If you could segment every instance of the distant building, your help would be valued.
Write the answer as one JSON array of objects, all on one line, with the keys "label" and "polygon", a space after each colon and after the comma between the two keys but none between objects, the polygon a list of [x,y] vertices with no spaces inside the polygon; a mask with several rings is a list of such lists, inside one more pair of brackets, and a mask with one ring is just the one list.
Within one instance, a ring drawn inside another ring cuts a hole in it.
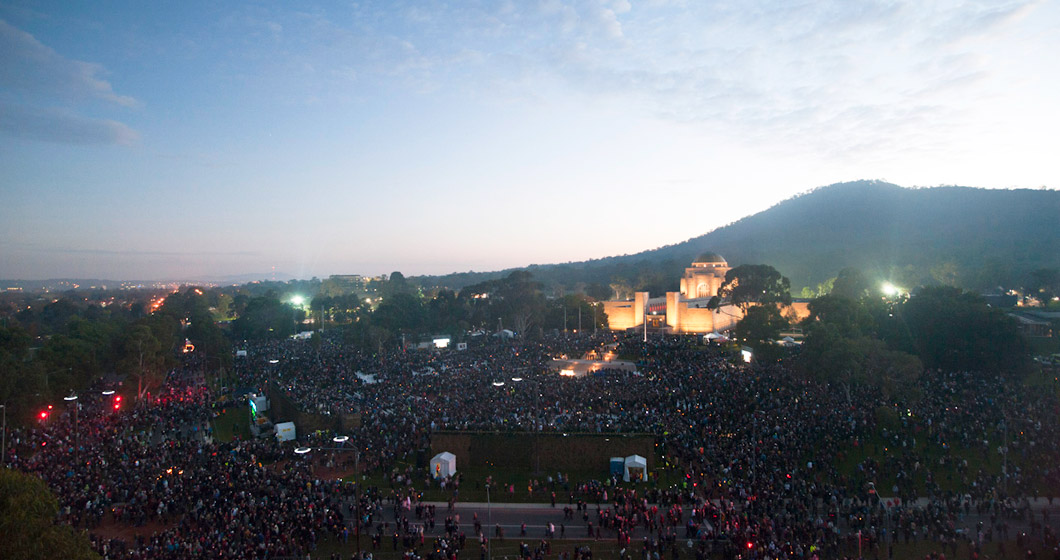
[{"label": "distant building", "polygon": [[336,297],[351,294],[355,294],[361,296],[368,293],[368,284],[372,279],[357,275],[331,275],[330,277],[322,281],[320,290],[321,294],[327,297]]},{"label": "distant building", "polygon": [[[680,281],[680,292],[667,292],[664,296],[653,297],[647,292],[636,292],[633,300],[604,301],[604,310],[608,317],[609,328],[613,330],[624,330],[644,327],[646,322],[647,328],[685,334],[701,334],[731,329],[743,316],[742,310],[735,305],[725,304],[714,310],[707,308],[711,298],[717,295],[727,273],[731,268],[722,256],[708,251],[695,259],[685,271]],[[780,307],[781,314],[793,322],[809,317],[808,300],[794,300],[790,305]]]},{"label": "distant building", "polygon": [[1021,313],[1009,313],[1008,315],[1016,320],[1018,330],[1025,336],[1047,338],[1053,336],[1053,321],[1060,319],[1060,313],[1036,313],[1025,312]]},{"label": "distant building", "polygon": [[742,316],[742,312],[736,306],[726,305],[716,310],[707,309],[710,299],[716,295],[730,268],[724,258],[715,253],[709,252],[701,255],[691,263],[680,280],[680,292],[667,292],[664,296],[652,298],[648,292],[636,292],[633,300],[604,302],[604,310],[608,317],[609,326],[613,330],[623,330],[644,326],[647,321],[647,328],[668,330],[677,333],[704,333],[730,329]]}]

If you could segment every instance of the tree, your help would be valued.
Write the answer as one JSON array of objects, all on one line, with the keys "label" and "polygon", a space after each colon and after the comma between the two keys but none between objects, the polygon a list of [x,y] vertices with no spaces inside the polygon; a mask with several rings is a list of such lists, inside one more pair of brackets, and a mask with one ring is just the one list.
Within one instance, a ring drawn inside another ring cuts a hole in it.
[{"label": "tree", "polygon": [[827,382],[842,386],[849,402],[851,398],[851,389],[856,386],[867,385],[879,388],[889,399],[916,400],[919,393],[916,382],[924,368],[917,357],[907,353],[888,349],[884,342],[870,336],[851,336],[833,323],[817,323],[807,337],[797,361],[798,367],[806,373]]},{"label": "tree", "polygon": [[813,299],[809,304],[810,315],[807,319],[807,325],[811,326],[817,323],[826,323],[834,326],[849,337],[854,337],[873,333],[875,329],[874,319],[862,303],[839,295],[831,294]]},{"label": "tree", "polygon": [[75,533],[71,527],[57,524],[58,503],[54,495],[40,478],[5,468],[0,470],[0,534],[5,535],[0,540],[0,557],[9,560],[41,560],[59,558],[78,560],[99,558],[92,548],[85,533]]},{"label": "tree", "polygon": [[776,304],[789,305],[791,301],[789,280],[770,265],[741,265],[728,271],[718,293],[720,299],[719,303],[727,299],[730,303],[739,307],[745,314],[753,304]]},{"label": "tree", "polygon": [[382,302],[372,315],[372,323],[393,332],[420,333],[426,323],[427,315],[422,301],[419,297],[406,292],[402,292],[393,295]]},{"label": "tree", "polygon": [[295,333],[296,324],[296,313],[294,308],[289,305],[282,303],[273,291],[269,291],[263,296],[255,297],[248,300],[245,308],[239,318],[232,322],[232,332],[235,339],[253,340],[285,338]]},{"label": "tree", "polygon": [[787,322],[782,317],[776,305],[768,304],[751,307],[736,326],[736,337],[753,345],[764,343],[770,343],[778,337],[781,330],[787,326]]},{"label": "tree", "polygon": [[589,283],[585,289],[585,294],[590,298],[596,301],[603,301],[608,300],[611,296],[612,292],[611,288],[600,283]]},{"label": "tree", "polygon": [[937,264],[930,269],[931,278],[938,284],[952,286],[956,286],[960,275],[959,267],[955,261],[946,261]]},{"label": "tree", "polygon": [[164,360],[161,349],[161,345],[148,326],[142,324],[133,328],[127,335],[123,344],[123,356],[119,363],[119,368],[129,375],[137,379],[137,398],[142,399],[151,388],[160,383],[164,377]]},{"label": "tree", "polygon": [[0,403],[5,403],[9,408],[6,413],[13,418],[21,417],[32,404],[26,396],[44,392],[44,371],[40,364],[27,361],[31,339],[25,330],[17,326],[0,327]]},{"label": "tree", "polygon": [[[806,373],[843,387],[849,400],[852,386],[867,385],[879,388],[887,397],[909,401],[917,398],[918,392],[916,382],[924,367],[916,356],[890,347],[877,337],[885,318],[883,332],[891,333],[890,324],[894,323],[892,310],[883,309],[878,301],[871,298],[855,300],[834,293],[814,299],[809,305],[811,315],[804,323],[808,334],[797,361],[798,367]],[[860,288],[852,291],[856,294],[861,292]]]},{"label": "tree", "polygon": [[839,271],[839,272],[833,283],[831,294],[857,301],[869,294],[871,287],[869,282],[859,269],[852,267],[847,267]]},{"label": "tree", "polygon": [[494,292],[499,301],[498,310],[503,311],[500,315],[506,318],[514,331],[524,336],[529,334],[532,326],[539,324],[543,319],[545,312],[545,303],[540,284],[533,280],[532,273],[525,271],[514,271],[501,281]]},{"label": "tree", "polygon": [[1020,372],[1027,364],[1027,345],[1018,331],[1015,321],[1001,310],[989,307],[979,295],[948,286],[924,287],[896,309],[896,317],[908,326],[914,350],[926,367],[948,371]]},{"label": "tree", "polygon": [[1025,289],[1029,295],[1033,294],[1041,301],[1043,305],[1048,305],[1054,297],[1060,296],[1060,269],[1041,268],[1031,272],[1025,284]]}]

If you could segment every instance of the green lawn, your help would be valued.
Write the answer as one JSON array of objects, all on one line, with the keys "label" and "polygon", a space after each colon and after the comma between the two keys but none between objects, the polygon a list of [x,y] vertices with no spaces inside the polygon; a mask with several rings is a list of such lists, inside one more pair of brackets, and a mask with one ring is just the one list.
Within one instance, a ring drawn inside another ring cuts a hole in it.
[{"label": "green lawn", "polygon": [[249,413],[247,405],[230,406],[219,416],[213,420],[214,438],[216,442],[228,442],[233,440],[237,436],[242,439],[250,439],[249,422],[248,417]]},{"label": "green lawn", "polygon": [[[496,503],[546,503],[550,501],[552,490],[547,481],[548,474],[535,474],[529,470],[522,471],[507,469],[468,468],[458,469],[461,479],[457,499],[463,502],[487,502],[486,479],[492,475],[493,485],[487,498]],[[602,469],[598,471],[563,472],[571,482],[570,490],[566,490],[562,484],[555,483],[556,504],[566,504],[577,483],[595,479],[604,483],[608,473]],[[423,501],[447,501],[455,495],[451,486],[443,490],[432,480],[430,487],[425,487],[427,472],[424,468],[413,482],[414,487],[423,493]],[[376,486],[385,491],[390,488],[389,478],[380,473],[373,473],[363,482],[367,486]],[[625,483],[620,481],[618,487],[646,489],[655,487],[653,483]],[[677,480],[676,476],[660,470],[659,487],[665,487],[670,479]],[[529,488],[531,480],[538,480],[538,488],[531,495]],[[408,463],[398,463],[398,470],[403,473]],[[508,489],[512,486],[516,487],[513,495]],[[357,477],[345,477],[350,482]],[[575,493],[575,500],[582,497]]]},{"label": "green lawn", "polygon": [[[988,474],[998,475],[1002,472],[1003,458],[995,451],[1003,438],[1003,433],[992,431],[987,438],[991,443],[984,458],[980,447],[966,448],[953,442],[947,450],[923,432],[916,436],[915,452],[926,460],[935,476],[934,482],[944,491],[954,491],[964,493],[968,490],[956,468],[956,463],[965,459],[969,462],[968,478],[973,480],[976,471],[981,468]],[[877,410],[877,430],[857,447],[849,446],[844,449],[844,456],[837,462],[837,471],[851,477],[857,473],[857,465],[871,456],[881,465],[881,476],[873,481],[883,496],[891,496],[896,474],[887,468],[886,460],[889,456],[900,457],[907,450],[895,446],[892,441],[884,441],[882,431],[886,428],[890,434],[901,430],[895,411],[885,408]],[[913,479],[917,495],[926,495],[926,477],[923,469]],[[1021,456],[1014,453],[1010,455],[1010,468],[1025,466]],[[952,458],[945,468],[940,468],[938,461],[945,456]],[[1043,485],[1041,492],[1047,491]],[[1013,433],[1008,439],[1013,440]]]}]

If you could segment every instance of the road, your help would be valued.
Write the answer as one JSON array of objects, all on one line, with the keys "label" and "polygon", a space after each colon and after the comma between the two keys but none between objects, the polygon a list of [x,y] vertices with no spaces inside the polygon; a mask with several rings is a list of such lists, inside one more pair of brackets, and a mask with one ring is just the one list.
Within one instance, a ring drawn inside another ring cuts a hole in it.
[{"label": "road", "polygon": [[[474,521],[476,513],[485,533],[494,537],[495,526],[501,525],[505,538],[520,538],[522,524],[526,524],[526,538],[537,539],[544,538],[547,525],[553,523],[555,532],[553,538],[584,539],[588,537],[587,526],[579,512],[575,511],[575,520],[564,520],[564,504],[559,503],[554,507],[549,504],[515,504],[457,503],[453,511],[449,511],[447,502],[424,502],[436,506],[435,530],[425,530],[425,535],[434,536],[444,534],[445,518],[451,515],[458,516],[460,530],[469,535],[474,534]],[[1042,512],[1049,512],[1049,524],[1056,532],[1060,527],[1060,500],[1051,504],[1044,498],[1030,500],[1035,519],[1042,522]],[[957,527],[966,529],[973,535],[979,522],[986,526],[990,524],[990,514],[976,515],[973,510],[971,514],[962,516]],[[1006,519],[1012,539],[1020,531],[1029,531],[1029,522],[1013,519]],[[376,524],[385,521],[394,522],[394,510],[392,505],[384,507],[383,516],[375,516]],[[677,538],[683,538],[690,508],[685,507],[681,522],[676,528]],[[642,526],[638,526],[629,537],[635,542],[651,534]],[[588,505],[588,512],[595,531],[597,518],[595,505]],[[407,512],[410,524],[417,525],[424,521],[415,519],[415,509]],[[602,540],[615,538],[614,532],[605,529],[601,533]],[[925,497],[917,501],[923,506],[930,502]]]}]

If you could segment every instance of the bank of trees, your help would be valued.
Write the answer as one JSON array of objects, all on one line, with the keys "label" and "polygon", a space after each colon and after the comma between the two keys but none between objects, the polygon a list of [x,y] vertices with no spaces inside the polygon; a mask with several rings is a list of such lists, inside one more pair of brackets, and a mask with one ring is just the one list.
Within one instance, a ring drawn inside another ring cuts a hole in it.
[{"label": "bank of trees", "polygon": [[59,509],[57,499],[42,479],[7,468],[0,468],[0,536],[0,557],[9,560],[28,560],[61,558],[70,560],[95,559],[100,558],[92,549],[87,535],[83,532],[77,532],[70,526],[57,524],[56,519]]},{"label": "bank of trees", "polygon": [[147,310],[151,293],[122,294],[130,300],[119,304],[101,305],[107,298],[91,299],[72,292],[50,302],[31,305],[8,317],[0,329],[0,399],[14,418],[28,418],[39,404],[55,402],[67,394],[80,392],[104,375],[114,373],[124,377],[136,396],[143,396],[161,383],[166,373],[177,364],[177,358],[187,340],[193,344],[200,356],[208,356],[212,368],[224,367],[231,359],[231,344],[213,317],[207,292],[197,287],[167,295],[164,304],[152,313]]},{"label": "bank of trees", "polygon": [[[446,289],[439,290],[428,297],[395,273],[391,275],[388,283],[377,286],[379,298],[374,306],[357,304],[354,311],[338,311],[336,306],[348,306],[352,303],[334,297],[321,300],[321,308],[332,317],[345,316],[349,322],[341,327],[346,330],[346,341],[369,348],[412,341],[423,335],[444,334],[458,335],[477,330],[491,333],[504,328],[532,339],[547,330],[577,329],[579,324],[585,329],[606,327],[606,316],[598,306],[598,301],[586,293],[568,294],[561,297],[548,297],[530,272],[516,271],[501,279],[489,280],[465,287],[458,292]],[[609,291],[602,285],[585,288],[598,296]],[[396,276],[400,279],[396,285],[389,285]]]},{"label": "bank of trees", "polygon": [[1016,378],[1026,372],[1029,364],[1027,347],[1013,320],[1001,310],[991,307],[978,295],[948,286],[921,287],[908,296],[880,297],[869,294],[868,284],[858,271],[847,271],[838,276],[832,293],[815,299],[809,305],[811,314],[804,324],[807,335],[797,362],[804,372],[842,385],[870,384],[880,387],[889,398],[900,399],[916,398],[915,381],[923,374],[935,371],[970,371]]}]

